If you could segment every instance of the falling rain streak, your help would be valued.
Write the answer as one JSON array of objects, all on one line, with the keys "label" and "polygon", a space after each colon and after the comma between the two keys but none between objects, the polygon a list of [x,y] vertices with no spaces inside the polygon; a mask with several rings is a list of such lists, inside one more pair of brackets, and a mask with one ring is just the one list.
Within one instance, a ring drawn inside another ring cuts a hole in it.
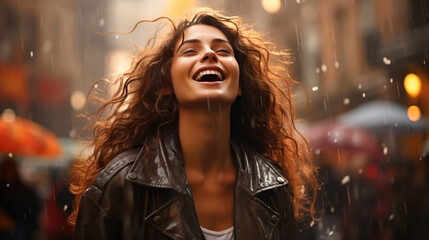
[{"label": "falling rain streak", "polygon": [[405,200],[404,202],[404,207],[405,215],[408,215],[407,206]]}]

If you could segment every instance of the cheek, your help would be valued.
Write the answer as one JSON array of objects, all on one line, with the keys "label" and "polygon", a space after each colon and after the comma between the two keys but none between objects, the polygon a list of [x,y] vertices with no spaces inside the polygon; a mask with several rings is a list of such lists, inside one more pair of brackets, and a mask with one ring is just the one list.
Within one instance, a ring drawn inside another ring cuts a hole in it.
[{"label": "cheek", "polygon": [[239,80],[240,68],[236,60],[234,59],[232,60],[231,60],[229,64],[228,63],[229,68],[228,70],[233,78],[234,79]]},{"label": "cheek", "polygon": [[188,77],[190,70],[190,65],[189,61],[179,59],[172,62],[171,67],[170,75],[172,82],[173,86],[175,83],[176,82],[181,81],[181,79],[184,79]]}]

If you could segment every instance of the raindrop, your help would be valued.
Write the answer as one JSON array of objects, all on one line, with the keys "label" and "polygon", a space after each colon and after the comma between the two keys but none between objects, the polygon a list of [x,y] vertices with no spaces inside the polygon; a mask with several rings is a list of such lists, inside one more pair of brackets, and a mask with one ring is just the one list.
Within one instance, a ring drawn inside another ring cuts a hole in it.
[{"label": "raindrop", "polygon": [[63,211],[67,211],[68,207],[68,205],[66,203],[63,208]]},{"label": "raindrop", "polygon": [[394,126],[397,127],[398,127],[398,123],[395,123]]},{"label": "raindrop", "polygon": [[350,177],[351,176],[347,175],[346,176],[345,175],[341,181],[341,184],[344,185],[348,183],[349,183],[350,179]]},{"label": "raindrop", "polygon": [[118,39],[119,39],[119,35],[116,35],[115,38]]},{"label": "raindrop", "polygon": [[333,235],[333,231],[330,231],[328,235],[330,236]]},{"label": "raindrop", "polygon": [[10,183],[8,183],[7,182],[6,187],[10,187]]},{"label": "raindrop", "polygon": [[30,51],[30,57],[33,58],[34,54],[33,56],[33,51]]},{"label": "raindrop", "polygon": [[362,174],[363,173],[363,169],[361,167],[358,171],[358,174]]},{"label": "raindrop", "polygon": [[390,78],[390,83],[393,83],[393,78]]},{"label": "raindrop", "polygon": [[314,86],[313,88],[312,86],[312,91],[314,91],[314,92],[318,90],[318,86]]},{"label": "raindrop", "polygon": [[386,90],[387,89],[387,85],[384,85],[384,90]]},{"label": "raindrop", "polygon": [[300,192],[303,196],[305,192],[305,187],[306,186],[302,185],[300,191]]},{"label": "raindrop", "polygon": [[314,220],[310,222],[310,227],[313,227],[315,223]]},{"label": "raindrop", "polygon": [[69,132],[69,137],[71,138],[75,138],[76,136],[76,132],[74,129]]},{"label": "raindrop", "polygon": [[320,149],[316,149],[315,151],[315,155],[320,155],[321,151]]},{"label": "raindrop", "polygon": [[343,104],[346,105],[350,104],[350,98],[344,98],[343,100]]},{"label": "raindrop", "polygon": [[315,73],[320,73],[320,69],[318,68],[317,67],[315,71],[317,72]]},{"label": "raindrop", "polygon": [[365,98],[366,96],[365,92],[364,94],[363,92],[362,97]]},{"label": "raindrop", "polygon": [[321,67],[322,72],[326,72],[327,71],[327,67],[324,63]]},{"label": "raindrop", "polygon": [[334,64],[335,68],[339,68],[339,62],[337,61],[336,60]]},{"label": "raindrop", "polygon": [[104,26],[105,22],[105,19],[103,18],[102,17],[99,21],[99,25],[100,27]]},{"label": "raindrop", "polygon": [[95,84],[94,87],[95,88],[97,89],[98,88],[98,84]]},{"label": "raindrop", "polygon": [[358,89],[362,89],[362,84],[358,84]]},{"label": "raindrop", "polygon": [[330,210],[331,214],[332,213],[335,211],[334,207],[331,207]]},{"label": "raindrop", "polygon": [[337,143],[338,141],[338,139],[336,137],[334,140],[334,143]]},{"label": "raindrop", "polygon": [[8,153],[9,158],[12,158],[13,157],[13,153],[11,152]]},{"label": "raindrop", "polygon": [[423,64],[426,64],[426,62],[427,61],[423,60]]},{"label": "raindrop", "polygon": [[255,129],[255,121],[253,117],[250,121],[251,127],[253,129]]},{"label": "raindrop", "polygon": [[300,4],[302,2],[300,0],[296,0],[297,4]]},{"label": "raindrop", "polygon": [[392,213],[393,214],[390,214],[388,219],[390,220],[388,221],[392,221],[395,217],[396,216]]},{"label": "raindrop", "polygon": [[388,151],[388,147],[386,146],[384,146],[383,149],[383,154],[386,155],[387,155]]},{"label": "raindrop", "polygon": [[384,64],[389,65],[391,64],[391,60],[385,57],[383,57],[383,60]]}]

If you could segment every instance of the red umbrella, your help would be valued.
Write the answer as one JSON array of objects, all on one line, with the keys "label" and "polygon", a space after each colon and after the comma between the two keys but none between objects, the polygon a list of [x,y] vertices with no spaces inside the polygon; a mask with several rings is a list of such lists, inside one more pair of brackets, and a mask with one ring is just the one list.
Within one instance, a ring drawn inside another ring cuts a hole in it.
[{"label": "red umbrella", "polygon": [[306,131],[306,134],[309,139],[310,144],[313,149],[320,149],[320,151],[332,151],[337,152],[338,150],[343,151],[348,151],[352,153],[362,153],[374,160],[381,158],[383,154],[381,145],[374,135],[365,129],[357,127],[346,127],[338,122],[323,121],[312,126]]},{"label": "red umbrella", "polygon": [[58,156],[61,152],[60,144],[57,137],[51,132],[34,122],[22,118],[16,117],[7,120],[2,117],[0,120],[0,152],[7,154],[12,153],[13,155],[24,156],[34,156],[53,157]]}]

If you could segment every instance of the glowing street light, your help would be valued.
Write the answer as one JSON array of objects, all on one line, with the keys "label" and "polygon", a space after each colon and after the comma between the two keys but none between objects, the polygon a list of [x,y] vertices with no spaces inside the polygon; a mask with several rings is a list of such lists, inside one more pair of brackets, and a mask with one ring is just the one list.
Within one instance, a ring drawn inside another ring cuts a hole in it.
[{"label": "glowing street light", "polygon": [[421,81],[419,77],[416,74],[410,73],[405,77],[404,82],[404,86],[407,93],[412,97],[416,97],[420,94],[421,88]]}]

